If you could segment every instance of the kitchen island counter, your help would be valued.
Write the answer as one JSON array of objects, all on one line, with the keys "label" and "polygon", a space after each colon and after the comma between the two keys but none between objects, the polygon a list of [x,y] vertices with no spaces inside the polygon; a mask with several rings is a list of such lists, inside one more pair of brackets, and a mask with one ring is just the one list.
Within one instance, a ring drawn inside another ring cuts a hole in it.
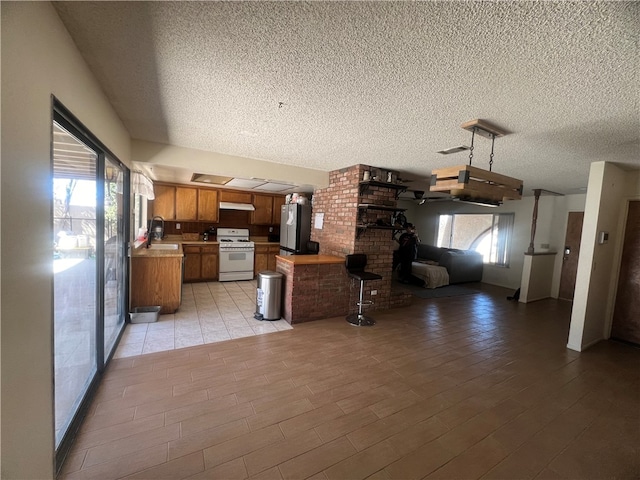
[{"label": "kitchen island counter", "polygon": [[295,265],[317,265],[340,264],[345,264],[345,258],[331,255],[296,255],[282,256],[278,255],[276,259]]},{"label": "kitchen island counter", "polygon": [[298,255],[284,256],[276,255],[276,271],[283,274],[285,279],[284,292],[283,316],[288,323],[293,324],[345,315],[348,313],[349,289],[349,281],[346,269],[344,265],[345,259],[339,256],[327,255]]}]

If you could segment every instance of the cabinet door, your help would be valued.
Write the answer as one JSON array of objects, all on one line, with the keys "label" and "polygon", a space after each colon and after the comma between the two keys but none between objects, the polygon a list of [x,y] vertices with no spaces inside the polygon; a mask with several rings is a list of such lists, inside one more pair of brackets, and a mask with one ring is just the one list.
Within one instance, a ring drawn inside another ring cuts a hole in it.
[{"label": "cabinet door", "polygon": [[153,216],[160,216],[165,220],[175,220],[175,210],[176,188],[172,186],[162,185],[154,185],[154,194],[155,198],[153,201]]},{"label": "cabinet door", "polygon": [[257,276],[258,273],[268,270],[268,245],[256,245],[254,253],[254,274]]},{"label": "cabinet door", "polygon": [[217,190],[199,189],[198,192],[198,220],[217,223],[219,221],[218,194]]},{"label": "cabinet door", "polygon": [[201,256],[201,278],[204,280],[218,280],[218,247],[202,247]]},{"label": "cabinet door", "polygon": [[193,221],[197,219],[197,189],[185,187],[176,187],[176,199],[175,218],[176,220]]},{"label": "cabinet door", "polygon": [[184,281],[187,282],[192,281],[196,281],[200,280],[201,276],[201,262],[200,247],[183,247],[184,255],[185,255],[184,262]]},{"label": "cabinet door", "polygon": [[273,207],[271,225],[280,225],[281,219],[281,206],[285,204],[285,196],[274,196],[273,201]]},{"label": "cabinet door", "polygon": [[252,200],[255,210],[251,212],[251,223],[257,225],[270,225],[273,217],[273,196],[269,195],[264,195],[254,194]]},{"label": "cabinet door", "polygon": [[276,257],[279,253],[279,247],[280,246],[277,245],[273,246],[269,246],[268,249],[268,270],[272,271],[276,271]]},{"label": "cabinet door", "polygon": [[252,197],[251,199],[252,194],[247,192],[240,192],[224,190],[220,190],[220,201],[242,203],[251,203]]}]

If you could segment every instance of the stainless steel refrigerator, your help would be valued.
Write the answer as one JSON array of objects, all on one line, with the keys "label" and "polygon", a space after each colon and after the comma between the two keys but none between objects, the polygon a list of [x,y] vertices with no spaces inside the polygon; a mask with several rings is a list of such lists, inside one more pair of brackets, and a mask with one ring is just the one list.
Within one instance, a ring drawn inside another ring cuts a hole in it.
[{"label": "stainless steel refrigerator", "polygon": [[307,250],[307,243],[310,239],[311,229],[311,206],[298,204],[286,204],[281,206],[280,243],[280,255],[304,254]]}]

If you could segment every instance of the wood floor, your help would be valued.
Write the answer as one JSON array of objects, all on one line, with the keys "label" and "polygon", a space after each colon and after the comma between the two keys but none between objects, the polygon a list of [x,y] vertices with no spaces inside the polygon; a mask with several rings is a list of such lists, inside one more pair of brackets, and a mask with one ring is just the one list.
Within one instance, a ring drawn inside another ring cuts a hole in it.
[{"label": "wood floor", "polygon": [[61,478],[133,478],[156,479],[206,478],[315,479],[482,479],[640,478],[640,350],[617,342],[601,342],[582,354],[566,349],[571,304],[549,299],[525,305],[505,300],[511,291],[483,285],[481,293],[440,299],[415,299],[411,307],[375,313],[375,327],[353,327],[342,318],[305,323],[286,331],[182,349],[113,360],[63,470]]}]

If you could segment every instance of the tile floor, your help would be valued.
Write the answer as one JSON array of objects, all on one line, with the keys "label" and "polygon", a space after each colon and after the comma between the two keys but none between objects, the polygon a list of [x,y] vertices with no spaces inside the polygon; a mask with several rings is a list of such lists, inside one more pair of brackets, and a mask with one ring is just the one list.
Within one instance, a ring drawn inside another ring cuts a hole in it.
[{"label": "tile floor", "polygon": [[291,325],[283,319],[276,321],[261,321],[254,319],[256,292],[256,280],[232,282],[188,283],[183,285],[182,303],[177,313],[169,315],[161,315],[156,323],[128,324],[115,354],[114,359],[211,343],[291,329]]},{"label": "tile floor", "polygon": [[627,479],[640,479],[640,349],[606,340],[581,353],[566,349],[571,304],[550,299],[524,304],[505,300],[513,291],[482,285],[479,293],[435,299],[414,299],[412,306],[375,313],[375,327],[353,327],[341,317],[304,323],[291,330],[112,360],[61,472],[62,479],[202,479],[206,478],[243,479]]}]

